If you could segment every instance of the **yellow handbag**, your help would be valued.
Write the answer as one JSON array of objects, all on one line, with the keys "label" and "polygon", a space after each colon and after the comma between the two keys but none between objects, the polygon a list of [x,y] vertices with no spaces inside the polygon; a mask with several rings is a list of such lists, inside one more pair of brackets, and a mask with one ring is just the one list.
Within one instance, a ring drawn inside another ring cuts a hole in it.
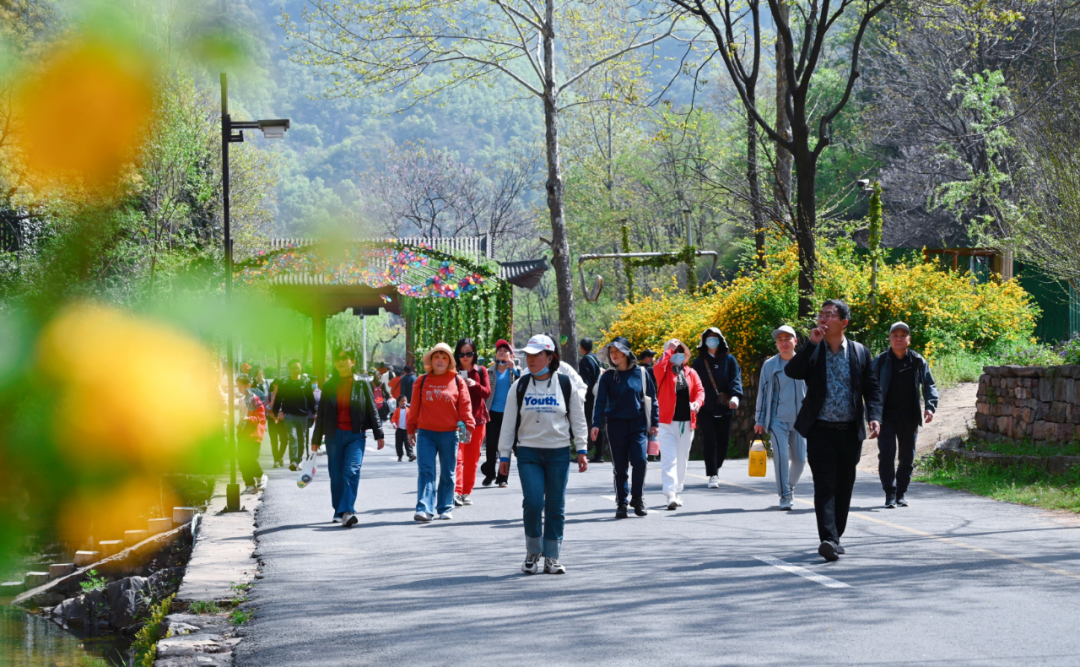
[{"label": "yellow handbag", "polygon": [[759,439],[753,440],[750,448],[748,472],[750,477],[765,477],[767,469],[767,452],[763,441]]}]

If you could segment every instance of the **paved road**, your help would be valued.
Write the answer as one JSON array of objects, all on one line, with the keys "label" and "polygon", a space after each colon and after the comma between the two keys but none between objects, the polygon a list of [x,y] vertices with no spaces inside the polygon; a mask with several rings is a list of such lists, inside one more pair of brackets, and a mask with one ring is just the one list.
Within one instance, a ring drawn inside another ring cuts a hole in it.
[{"label": "paved road", "polygon": [[[730,462],[722,470],[723,488],[706,490],[701,463],[691,463],[692,484],[679,511],[655,510],[647,517],[614,521],[610,465],[570,475],[563,576],[520,574],[524,543],[516,477],[508,489],[477,489],[475,506],[457,509],[454,521],[414,524],[415,465],[398,463],[392,453],[369,451],[361,482],[361,524],[350,531],[331,524],[327,477],[301,491],[287,470],[275,471],[257,520],[264,575],[252,593],[257,610],[238,655],[239,666],[385,665],[390,666],[629,665],[1080,665],[1080,523],[1071,519],[924,485],[912,487],[912,507],[885,511],[876,478],[860,472],[846,543],[848,556],[827,565],[817,556],[810,481],[804,479],[796,512],[776,512],[772,478],[749,479],[744,461]],[[649,469],[647,501],[660,504],[659,470]]]}]

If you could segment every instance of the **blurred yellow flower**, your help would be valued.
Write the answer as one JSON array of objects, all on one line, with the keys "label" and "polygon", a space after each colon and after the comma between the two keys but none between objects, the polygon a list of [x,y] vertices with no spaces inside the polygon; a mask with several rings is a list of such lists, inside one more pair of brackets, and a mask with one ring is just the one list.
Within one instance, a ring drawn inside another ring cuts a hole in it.
[{"label": "blurred yellow flower", "polygon": [[115,488],[105,489],[85,489],[72,495],[65,503],[59,515],[58,534],[70,544],[79,544],[92,534],[95,541],[117,539],[122,539],[125,531],[147,529],[147,518],[172,517],[172,508],[180,503],[172,492],[147,479],[132,479]]},{"label": "blurred yellow flower", "polygon": [[95,188],[113,183],[136,156],[139,147],[151,129],[155,94],[155,84],[151,60],[144,54],[119,49],[103,43],[78,43],[54,54],[40,71],[32,71],[20,87],[16,104],[21,147],[27,167],[40,179],[79,177],[88,186]]},{"label": "blurred yellow flower", "polygon": [[138,318],[109,307],[87,304],[71,305],[46,327],[39,342],[37,362],[43,376],[56,387],[57,397],[54,421],[54,438],[64,452],[78,462],[88,466],[132,465],[151,471],[170,471],[205,438],[222,429],[221,408],[212,355],[196,341],[166,326]]}]

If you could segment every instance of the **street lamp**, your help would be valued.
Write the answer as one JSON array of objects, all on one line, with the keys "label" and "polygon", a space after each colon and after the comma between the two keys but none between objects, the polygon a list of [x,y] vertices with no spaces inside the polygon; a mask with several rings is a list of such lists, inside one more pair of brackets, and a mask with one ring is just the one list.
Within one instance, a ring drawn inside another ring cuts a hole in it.
[{"label": "street lamp", "polygon": [[[230,195],[229,144],[244,142],[243,129],[261,130],[266,139],[281,139],[290,125],[289,119],[276,119],[252,121],[233,121],[228,112],[228,91],[226,74],[221,72],[222,168],[223,223],[224,233],[226,310],[231,310],[233,255],[230,222]],[[236,511],[240,510],[239,487],[236,477],[237,461],[237,448],[235,428],[235,390],[234,363],[231,327],[227,330],[226,345],[228,372],[228,427],[227,442],[231,457],[230,483],[227,487],[227,511]],[[235,135],[233,130],[240,130]]]}]

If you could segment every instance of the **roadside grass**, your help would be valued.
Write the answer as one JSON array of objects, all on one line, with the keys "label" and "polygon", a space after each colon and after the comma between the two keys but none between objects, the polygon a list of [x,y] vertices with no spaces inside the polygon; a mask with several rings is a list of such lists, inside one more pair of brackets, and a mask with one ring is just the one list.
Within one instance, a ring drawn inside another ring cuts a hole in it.
[{"label": "roadside grass", "polygon": [[233,593],[233,598],[221,603],[202,601],[197,601],[188,606],[188,613],[200,615],[214,615],[227,614],[228,621],[235,625],[243,625],[254,617],[254,611],[239,608],[241,604],[246,603],[249,591],[254,587],[250,581],[243,583],[234,583],[230,587]]},{"label": "roadside grass", "polygon": [[222,610],[217,603],[210,601],[196,601],[191,604],[188,609],[188,613],[199,615],[214,615],[222,613]]},{"label": "roadside grass", "polygon": [[1039,444],[1029,441],[1006,441],[994,442],[982,440],[967,443],[966,449],[983,452],[991,452],[1014,456],[1038,456],[1042,457],[1059,455],[1068,456],[1080,456],[1080,442],[1074,442],[1060,445],[1054,444]]},{"label": "roadside grass", "polygon": [[956,460],[950,461],[930,455],[921,459],[914,480],[969,492],[1001,501],[1053,510],[1064,510],[1080,514],[1080,470],[1073,470],[1069,474],[1060,476],[1048,475],[1045,470],[1029,466],[1003,466],[991,463]]},{"label": "roadside grass", "polygon": [[992,364],[992,360],[989,354],[961,350],[959,351],[939,354],[934,360],[931,370],[936,384],[939,389],[950,388],[962,383],[978,382],[983,370],[983,366]]}]

